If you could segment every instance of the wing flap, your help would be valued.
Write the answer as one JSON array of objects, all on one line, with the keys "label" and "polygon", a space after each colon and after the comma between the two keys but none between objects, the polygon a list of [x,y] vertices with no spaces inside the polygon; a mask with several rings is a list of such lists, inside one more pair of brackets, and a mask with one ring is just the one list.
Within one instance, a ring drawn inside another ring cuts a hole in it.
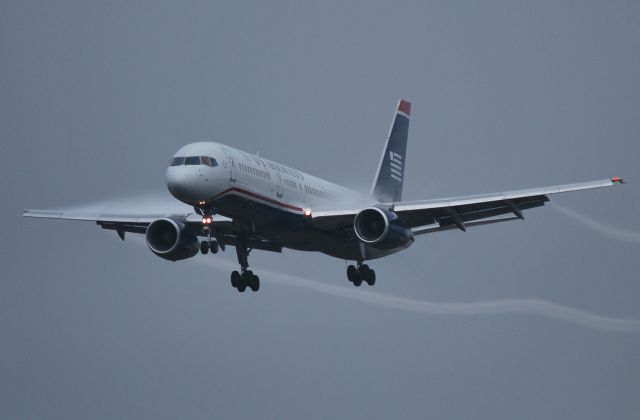
[{"label": "wing flap", "polygon": [[[457,229],[457,226],[453,225],[439,226],[441,225],[435,225],[425,226],[412,229],[413,234],[416,235],[431,233],[448,230]],[[489,219],[472,221],[465,224],[466,227],[470,227],[493,224],[503,222],[517,220],[521,218],[514,216],[509,216],[507,217],[491,218]]]},{"label": "wing flap", "polygon": [[549,200],[547,196],[535,196],[533,197],[516,199],[510,203],[507,201],[501,201],[453,207],[456,217],[451,214],[452,207],[446,207],[421,211],[415,210],[408,212],[399,213],[402,220],[412,227],[420,225],[422,221],[431,219],[436,222],[441,226],[455,225],[457,219],[465,224],[477,220],[509,214],[514,214],[514,206],[520,214],[514,216],[520,219],[521,211],[537,207],[542,206]]},{"label": "wing flap", "polygon": [[[256,249],[266,251],[282,253],[282,246],[275,242],[255,237],[249,237],[246,241],[246,246],[250,249]],[[236,246],[239,241],[236,235],[230,234],[224,234],[217,239],[222,242],[226,245]]]}]

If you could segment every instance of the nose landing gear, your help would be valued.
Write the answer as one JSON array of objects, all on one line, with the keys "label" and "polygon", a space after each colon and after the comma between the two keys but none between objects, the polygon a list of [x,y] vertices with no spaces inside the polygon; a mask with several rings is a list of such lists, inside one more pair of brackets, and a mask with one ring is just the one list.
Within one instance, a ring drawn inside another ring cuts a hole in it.
[{"label": "nose landing gear", "polygon": [[210,250],[212,254],[217,254],[220,248],[219,243],[214,239],[210,239],[207,241],[202,241],[200,244],[200,250],[202,254],[207,254]]},{"label": "nose landing gear", "polygon": [[212,228],[213,218],[215,213],[212,209],[206,208],[194,207],[195,212],[203,217],[202,221],[203,225],[203,231],[208,234],[208,240],[200,242],[200,251],[203,255],[208,253],[210,250],[212,254],[217,254],[220,248],[218,241],[212,236]]},{"label": "nose landing gear", "polygon": [[367,264],[363,264],[359,260],[357,269],[354,265],[349,265],[347,269],[347,278],[354,286],[359,287],[364,280],[369,286],[375,285],[376,281],[376,274],[374,270],[370,268]]}]

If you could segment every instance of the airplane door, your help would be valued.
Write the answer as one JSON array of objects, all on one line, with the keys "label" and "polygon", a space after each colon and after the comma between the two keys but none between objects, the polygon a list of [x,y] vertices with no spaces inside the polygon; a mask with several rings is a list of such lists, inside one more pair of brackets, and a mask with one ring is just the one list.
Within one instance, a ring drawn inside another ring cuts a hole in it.
[{"label": "airplane door", "polygon": [[283,195],[283,182],[282,177],[279,173],[278,175],[277,192],[277,197],[281,198]]},{"label": "airplane door", "polygon": [[232,155],[227,149],[223,148],[222,149],[226,156],[228,161],[229,161],[230,179],[231,182],[236,182],[236,173],[235,162]]}]

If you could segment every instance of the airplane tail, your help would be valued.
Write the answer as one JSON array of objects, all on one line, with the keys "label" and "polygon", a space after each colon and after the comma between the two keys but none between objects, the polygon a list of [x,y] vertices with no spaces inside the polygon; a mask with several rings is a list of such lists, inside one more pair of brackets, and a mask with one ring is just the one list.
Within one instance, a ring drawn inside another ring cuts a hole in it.
[{"label": "airplane tail", "polygon": [[408,134],[411,103],[402,99],[398,103],[397,108],[385,146],[371,190],[371,194],[377,199],[383,202],[393,202],[402,200],[402,191]]}]

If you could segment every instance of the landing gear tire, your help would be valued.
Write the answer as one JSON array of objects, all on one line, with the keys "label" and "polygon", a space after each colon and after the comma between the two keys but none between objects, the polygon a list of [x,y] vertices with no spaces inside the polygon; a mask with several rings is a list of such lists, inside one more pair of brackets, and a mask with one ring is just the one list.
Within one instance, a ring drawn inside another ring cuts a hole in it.
[{"label": "landing gear tire", "polygon": [[259,277],[252,272],[251,270],[247,270],[240,275],[240,279],[239,283],[241,286],[243,292],[247,287],[253,291],[253,292],[257,292],[260,288],[260,284]]},{"label": "landing gear tire", "polygon": [[358,274],[357,279],[354,283],[355,286],[358,287],[362,284],[362,282],[366,280],[368,272],[369,271],[368,266],[364,265],[358,268]]},{"label": "landing gear tire", "polygon": [[360,275],[358,271],[355,266],[351,265],[349,265],[347,269],[347,277],[350,282],[354,283],[356,280]]},{"label": "landing gear tire", "polygon": [[231,274],[231,283],[232,287],[237,288],[239,287],[242,281],[240,274],[238,271],[233,271]]},{"label": "landing gear tire", "polygon": [[217,254],[219,250],[219,245],[217,241],[214,240],[210,243],[209,247],[211,251],[212,254]]},{"label": "landing gear tire", "polygon": [[202,241],[200,244],[200,251],[203,255],[208,253],[209,251],[209,243],[205,241]]},{"label": "landing gear tire", "polygon": [[362,264],[358,269],[359,272],[362,279],[365,280],[367,279],[370,271],[371,271],[368,265],[366,264]]},{"label": "landing gear tire", "polygon": [[361,277],[369,286],[373,286],[375,284],[376,280],[376,275],[374,270],[370,269],[368,265],[364,264],[358,268]]},{"label": "landing gear tire", "polygon": [[257,292],[259,290],[260,286],[259,276],[255,275],[252,275],[248,280],[248,286],[253,292]]},{"label": "landing gear tire", "polygon": [[376,281],[376,274],[374,270],[370,269],[368,265],[362,264],[357,269],[354,265],[349,265],[347,269],[347,277],[350,282],[354,284],[354,286],[359,287],[364,280],[369,286],[375,285]]},{"label": "landing gear tire", "polygon": [[347,275],[348,279],[354,286],[359,287],[362,283],[363,279],[361,271],[354,266],[353,265],[349,265],[347,269]]},{"label": "landing gear tire", "polygon": [[370,286],[374,286],[376,282],[376,274],[374,270],[370,269],[367,274],[367,275],[364,279],[365,282]]}]

